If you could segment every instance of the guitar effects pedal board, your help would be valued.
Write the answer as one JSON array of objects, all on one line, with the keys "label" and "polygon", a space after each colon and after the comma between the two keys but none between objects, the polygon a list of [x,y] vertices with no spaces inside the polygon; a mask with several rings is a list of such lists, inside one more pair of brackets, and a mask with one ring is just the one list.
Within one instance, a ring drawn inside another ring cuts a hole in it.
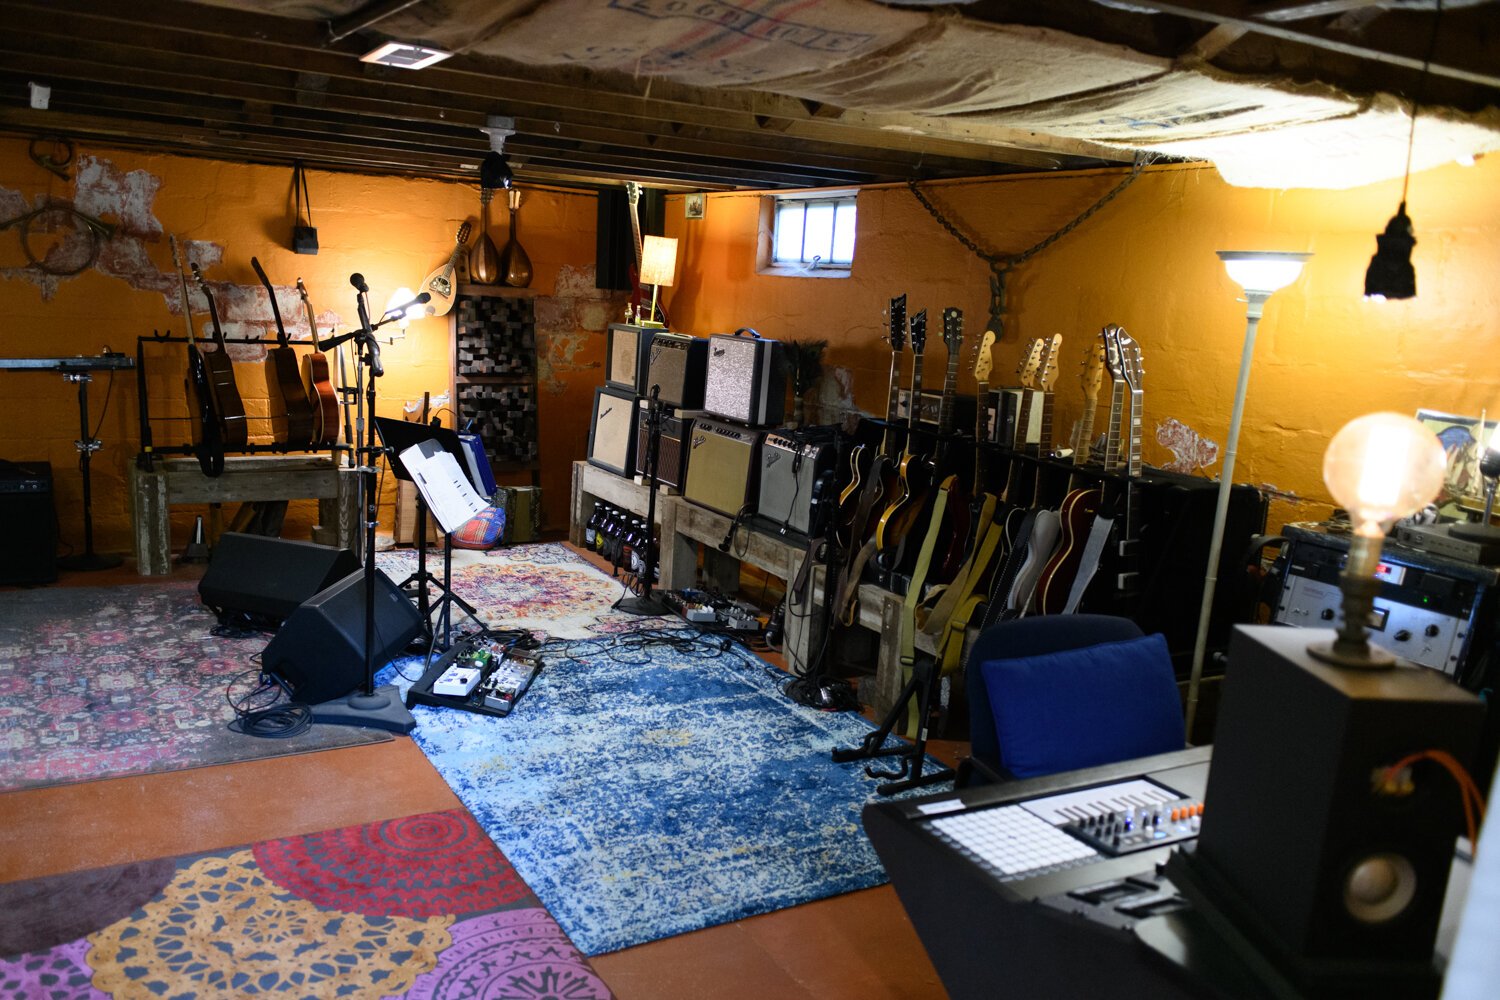
[{"label": "guitar effects pedal board", "polygon": [[456,709],[494,716],[507,716],[543,669],[543,659],[534,651],[523,650],[481,637],[457,643],[429,666],[422,678],[409,689],[405,702],[408,709],[416,704]]}]

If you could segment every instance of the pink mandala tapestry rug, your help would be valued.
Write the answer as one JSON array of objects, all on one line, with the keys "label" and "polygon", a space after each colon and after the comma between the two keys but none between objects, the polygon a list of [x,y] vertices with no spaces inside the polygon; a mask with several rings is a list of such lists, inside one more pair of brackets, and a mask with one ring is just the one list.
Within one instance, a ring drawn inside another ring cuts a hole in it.
[{"label": "pink mandala tapestry rug", "polygon": [[210,765],[384,741],[391,737],[379,731],[320,725],[291,740],[262,739],[233,732],[227,726],[235,717],[224,695],[230,679],[252,667],[251,657],[265,647],[265,637],[230,639],[211,635],[216,619],[202,606],[192,582],[167,582],[103,588],[59,588],[0,593],[0,791]]},{"label": "pink mandala tapestry rug", "polygon": [[423,998],[483,997],[489,1000],[607,1000],[610,991],[470,815],[460,809],[269,841],[231,850],[0,885],[0,996],[70,1000],[193,998]]}]

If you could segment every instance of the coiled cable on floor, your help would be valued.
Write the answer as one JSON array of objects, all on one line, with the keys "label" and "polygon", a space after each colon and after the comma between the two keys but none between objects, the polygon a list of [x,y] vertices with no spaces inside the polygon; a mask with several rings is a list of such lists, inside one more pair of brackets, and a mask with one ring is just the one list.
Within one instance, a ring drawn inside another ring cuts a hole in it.
[{"label": "coiled cable on floor", "polygon": [[[228,724],[232,731],[255,737],[279,739],[291,738],[308,731],[312,725],[312,713],[309,705],[292,701],[278,701],[283,697],[290,699],[290,693],[279,679],[263,672],[258,666],[235,676],[226,687],[226,699],[237,717]],[[246,679],[253,677],[255,686],[243,694],[236,694],[236,689],[245,685]]]}]

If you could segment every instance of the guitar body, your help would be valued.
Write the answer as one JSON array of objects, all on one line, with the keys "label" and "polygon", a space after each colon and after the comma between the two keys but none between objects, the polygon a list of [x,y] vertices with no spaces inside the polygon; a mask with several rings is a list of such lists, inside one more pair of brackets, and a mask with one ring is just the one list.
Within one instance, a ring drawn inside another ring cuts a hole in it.
[{"label": "guitar body", "polygon": [[318,445],[332,445],[337,439],[339,431],[337,394],[333,387],[326,355],[321,352],[312,352],[304,357],[302,373],[309,399],[314,400],[312,443]]},{"label": "guitar body", "polygon": [[196,416],[191,435],[195,455],[205,476],[216,477],[223,473],[225,462],[225,451],[218,420],[212,409],[212,396],[203,359],[195,344],[191,343],[187,347],[189,376],[185,383],[185,389],[190,409]]},{"label": "guitar body", "polygon": [[[456,246],[447,262],[430,273],[424,280],[419,290],[429,293],[431,297],[425,308],[426,316],[446,316],[452,309],[457,296],[456,270],[458,262],[465,250],[472,228],[470,223],[466,221],[460,227],[456,236]],[[336,417],[332,435],[336,437]]]},{"label": "guitar body", "polygon": [[904,453],[896,472],[896,485],[889,495],[892,499],[881,513],[877,523],[875,538],[877,547],[882,553],[893,552],[905,535],[915,517],[919,513],[920,497],[925,491],[927,466],[924,456],[908,454]]},{"label": "guitar body", "polygon": [[1045,614],[1061,614],[1066,608],[1072,584],[1083,557],[1084,545],[1102,501],[1102,491],[1097,488],[1073,490],[1065,498],[1058,512],[1060,520],[1060,536],[1056,550],[1043,569],[1036,586],[1036,611]]},{"label": "guitar body", "polygon": [[222,438],[226,447],[239,447],[248,444],[247,420],[243,402],[238,391],[232,362],[225,347],[221,344],[217,350],[200,354],[205,369],[210,395]]},{"label": "guitar body", "polygon": [[1030,607],[1041,572],[1057,547],[1060,536],[1060,518],[1057,512],[1049,510],[1037,510],[1024,557],[1007,601],[1007,609],[1018,617],[1026,614]]},{"label": "guitar body", "polygon": [[314,428],[314,409],[301,378],[298,359],[283,324],[276,299],[275,290],[258,259],[252,256],[250,263],[266,290],[277,329],[278,346],[267,351],[268,362],[272,368],[273,378],[268,379],[268,384],[276,387],[283,401],[286,418],[286,430],[281,442],[294,445],[305,445],[311,441]]}]

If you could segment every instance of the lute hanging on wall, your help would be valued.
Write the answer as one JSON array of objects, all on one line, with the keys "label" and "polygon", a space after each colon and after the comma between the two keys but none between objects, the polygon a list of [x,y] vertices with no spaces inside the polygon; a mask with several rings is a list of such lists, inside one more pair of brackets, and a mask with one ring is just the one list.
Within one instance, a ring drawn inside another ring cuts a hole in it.
[{"label": "lute hanging on wall", "polygon": [[533,276],[532,266],[529,257],[519,241],[518,232],[518,214],[521,202],[521,192],[511,188],[507,193],[510,217],[510,233],[508,241],[500,253],[500,270],[505,285],[520,288],[529,287]]}]

